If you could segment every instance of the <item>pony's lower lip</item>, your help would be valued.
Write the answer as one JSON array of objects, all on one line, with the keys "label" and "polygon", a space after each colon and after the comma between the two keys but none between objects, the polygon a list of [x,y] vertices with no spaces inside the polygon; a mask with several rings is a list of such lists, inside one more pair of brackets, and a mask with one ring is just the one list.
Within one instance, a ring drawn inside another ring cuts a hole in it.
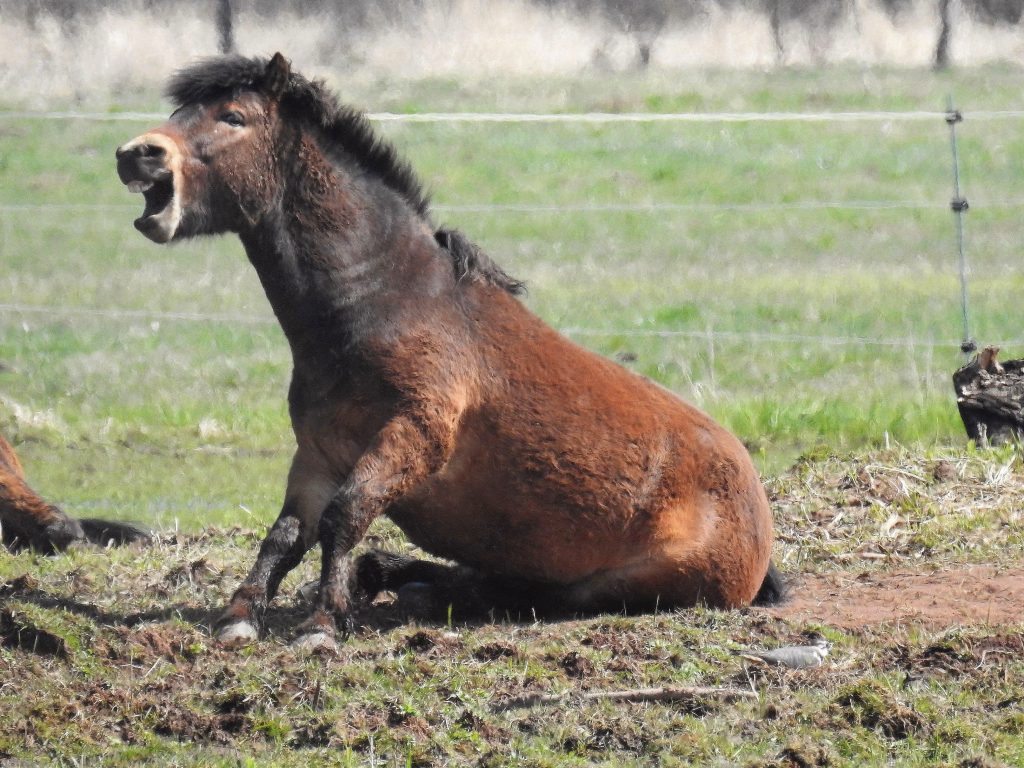
[{"label": "pony's lower lip", "polygon": [[143,215],[134,221],[135,228],[148,238],[158,243],[165,243],[173,238],[180,218],[180,213],[175,196],[173,176],[148,182],[142,191],[145,201]]},{"label": "pony's lower lip", "polygon": [[134,222],[134,225],[137,230],[152,241],[161,244],[168,242],[173,236],[173,232],[169,231],[161,220],[159,216],[145,216],[137,218]]}]

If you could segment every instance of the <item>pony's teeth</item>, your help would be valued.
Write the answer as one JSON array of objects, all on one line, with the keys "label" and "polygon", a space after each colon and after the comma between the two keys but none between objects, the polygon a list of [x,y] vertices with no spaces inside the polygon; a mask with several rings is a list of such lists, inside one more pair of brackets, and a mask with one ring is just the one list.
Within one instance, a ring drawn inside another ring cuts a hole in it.
[{"label": "pony's teeth", "polygon": [[148,190],[153,186],[153,182],[147,182],[139,180],[128,182],[127,186],[130,192],[137,193],[142,193]]}]

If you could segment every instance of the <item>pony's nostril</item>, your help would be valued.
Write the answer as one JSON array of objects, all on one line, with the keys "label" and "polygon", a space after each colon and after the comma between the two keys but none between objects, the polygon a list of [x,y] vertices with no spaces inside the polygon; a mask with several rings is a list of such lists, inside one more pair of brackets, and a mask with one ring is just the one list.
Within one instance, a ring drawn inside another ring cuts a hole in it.
[{"label": "pony's nostril", "polygon": [[163,157],[166,153],[165,149],[159,145],[151,144],[143,144],[138,147],[138,152],[141,157],[146,158],[159,159]]},{"label": "pony's nostril", "polygon": [[158,144],[142,143],[135,144],[131,143],[120,147],[116,151],[116,158],[119,160],[131,157],[135,157],[139,159],[162,159],[166,154],[166,150]]}]

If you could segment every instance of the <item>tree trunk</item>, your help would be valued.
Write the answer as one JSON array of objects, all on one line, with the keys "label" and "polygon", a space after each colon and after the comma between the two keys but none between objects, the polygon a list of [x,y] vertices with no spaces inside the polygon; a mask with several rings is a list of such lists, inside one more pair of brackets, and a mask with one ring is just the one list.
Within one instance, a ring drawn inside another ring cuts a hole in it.
[{"label": "tree trunk", "polygon": [[1024,432],[1024,360],[1011,360],[1001,364],[996,359],[999,348],[989,346],[953,374],[953,380],[959,411],[969,437],[980,445],[997,445],[1019,440]]},{"label": "tree trunk", "polygon": [[218,46],[220,53],[226,54],[235,52],[235,47],[233,27],[233,12],[231,0],[217,0],[216,22],[219,42]]},{"label": "tree trunk", "polygon": [[939,0],[940,31],[936,46],[934,65],[936,70],[943,70],[949,68],[949,46],[952,33],[951,4],[953,0]]}]

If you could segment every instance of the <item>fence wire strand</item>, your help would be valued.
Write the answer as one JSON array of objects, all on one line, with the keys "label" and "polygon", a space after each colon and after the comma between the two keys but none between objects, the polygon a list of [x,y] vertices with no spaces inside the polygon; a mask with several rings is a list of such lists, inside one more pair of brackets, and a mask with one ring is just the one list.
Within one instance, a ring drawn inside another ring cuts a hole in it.
[{"label": "fence wire strand", "polygon": [[[959,348],[960,341],[909,337],[874,338],[861,336],[818,335],[706,329],[702,330],[595,328],[571,326],[558,329],[564,334],[571,337],[693,339],[791,344],[811,343],[826,346],[862,346],[903,348]],[[44,315],[50,317],[84,317],[122,321],[217,323],[276,327],[276,320],[270,316],[263,316],[222,313],[173,312],[119,308],[99,308],[41,305],[17,303],[0,303],[0,314]],[[1024,339],[994,342],[1003,346],[1024,345]]]},{"label": "fence wire strand", "polygon": [[[769,122],[913,122],[943,120],[945,115],[942,111],[904,111],[794,112],[703,112],[681,113],[515,113],[457,112],[407,113],[375,112],[365,114],[373,122],[435,123],[582,123],[586,124],[629,123],[742,123]],[[168,117],[166,113],[133,112],[17,111],[0,111],[0,119],[76,120],[98,122],[140,122],[163,121]],[[969,114],[970,120],[1016,120],[1024,118],[1024,110],[980,110]]]},{"label": "fence wire strand", "polygon": [[[485,204],[431,204],[431,210],[437,213],[462,214],[536,214],[540,215],[626,213],[708,213],[719,212],[758,213],[845,210],[880,211],[918,210],[949,211],[949,201],[877,200],[802,200],[770,203],[727,202],[657,203],[573,203],[561,205],[507,203]],[[137,212],[140,205],[122,204],[80,204],[74,203],[0,204],[0,214],[41,213]],[[980,200],[972,204],[975,209],[1007,209],[1024,207],[1024,198]]]}]

